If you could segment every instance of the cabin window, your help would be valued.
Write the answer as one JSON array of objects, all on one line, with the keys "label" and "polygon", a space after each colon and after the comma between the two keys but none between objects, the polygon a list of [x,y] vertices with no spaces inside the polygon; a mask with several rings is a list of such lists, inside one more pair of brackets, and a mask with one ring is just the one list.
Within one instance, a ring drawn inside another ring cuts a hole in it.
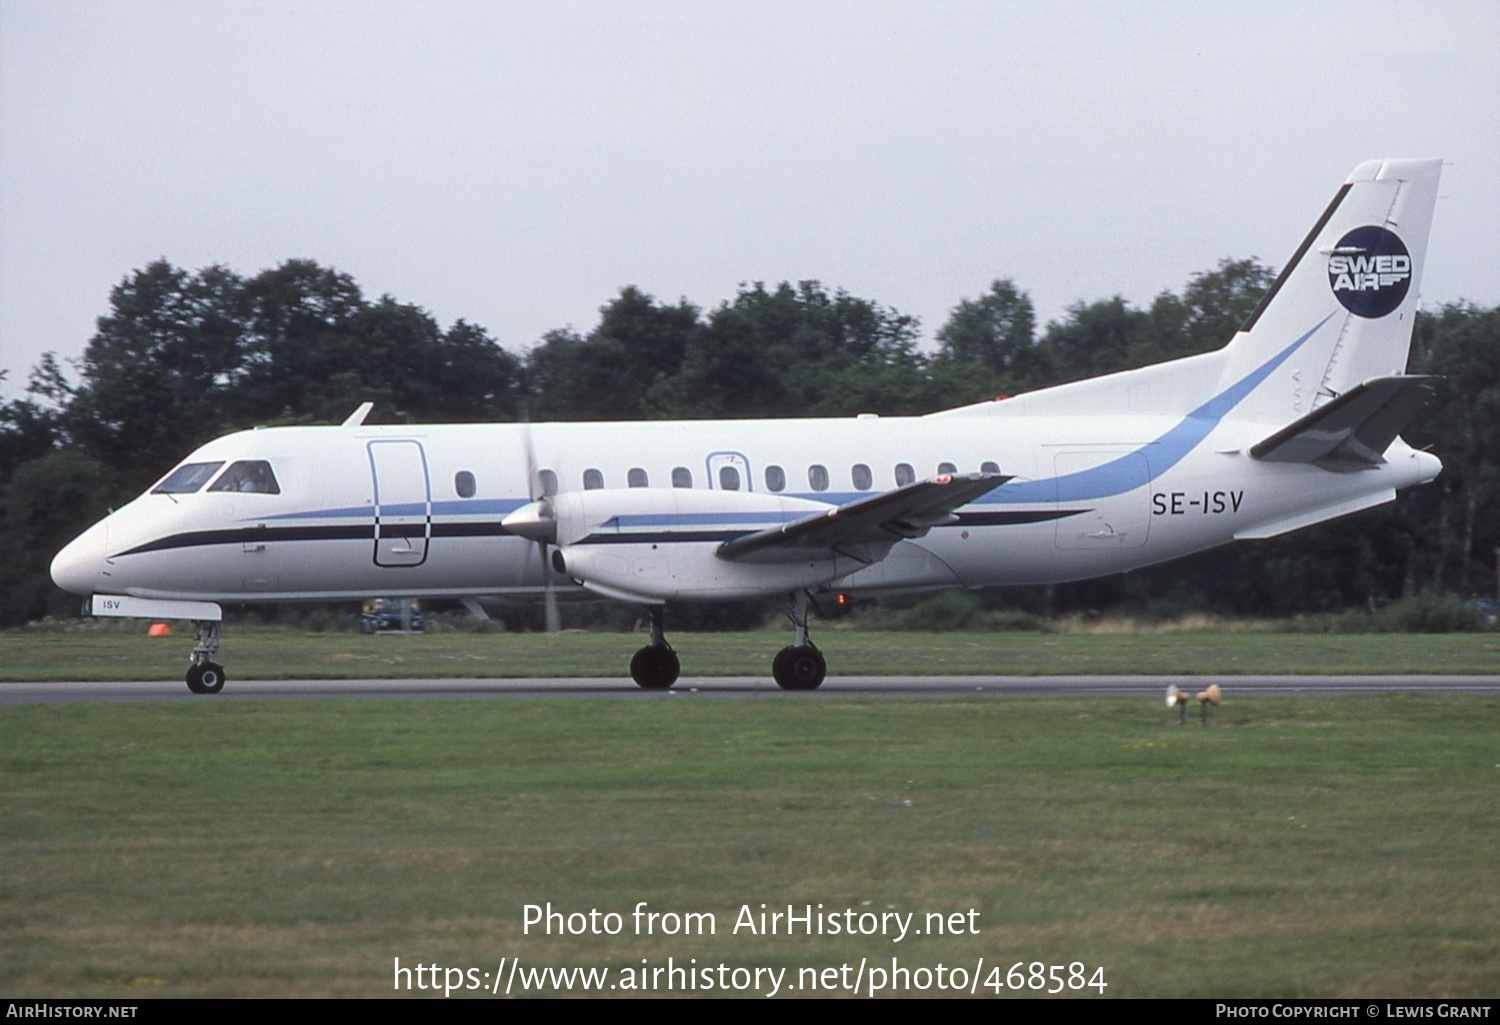
[{"label": "cabin window", "polygon": [[736,467],[729,465],[724,465],[719,468],[719,486],[721,490],[736,491],[740,489],[741,482],[740,473]]},{"label": "cabin window", "polygon": [[942,474],[956,474],[957,470],[955,464],[948,462],[939,462],[937,473]]},{"label": "cabin window", "polygon": [[476,479],[473,473],[469,471],[458,471],[455,476],[455,491],[460,498],[472,498],[476,493]]},{"label": "cabin window", "polygon": [[786,477],[783,468],[777,465],[767,465],[764,472],[766,487],[771,492],[782,492],[786,485]]},{"label": "cabin window", "polygon": [[538,472],[538,477],[543,496],[555,496],[558,492],[558,479],[556,473],[549,469],[543,469]]},{"label": "cabin window", "polygon": [[691,488],[693,484],[692,474],[690,469],[686,467],[677,467],[672,470],[671,480],[673,488]]},{"label": "cabin window", "polygon": [[604,488],[604,478],[602,472],[597,469],[591,468],[585,470],[583,474],[583,486],[585,490],[598,490]]},{"label": "cabin window", "polygon": [[810,488],[818,493],[829,489],[829,474],[827,468],[819,464],[815,464],[809,467],[808,476]]},{"label": "cabin window", "polygon": [[982,473],[996,474],[1000,474],[1000,468],[997,462],[991,461],[984,461],[980,468]]},{"label": "cabin window", "polygon": [[185,464],[177,468],[152,490],[152,494],[183,494],[196,492],[223,465],[222,461]]},{"label": "cabin window", "polygon": [[268,462],[261,460],[241,460],[234,463],[209,487],[208,491],[272,494],[280,494],[280,488]]},{"label": "cabin window", "polygon": [[897,486],[903,486],[911,484],[915,481],[915,474],[914,469],[910,464],[904,463],[898,463],[895,467],[895,478]]},{"label": "cabin window", "polygon": [[636,467],[628,469],[627,478],[627,485],[631,488],[642,488],[649,487],[649,478],[646,470],[642,468]]},{"label": "cabin window", "polygon": [[873,477],[870,466],[860,463],[852,467],[852,478],[854,486],[857,490],[864,491],[869,490],[873,484]]}]

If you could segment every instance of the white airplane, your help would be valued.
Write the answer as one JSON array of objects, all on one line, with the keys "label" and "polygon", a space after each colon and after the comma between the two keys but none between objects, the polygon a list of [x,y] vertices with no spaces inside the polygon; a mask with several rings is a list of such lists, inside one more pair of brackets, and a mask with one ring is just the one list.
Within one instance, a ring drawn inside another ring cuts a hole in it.
[{"label": "white airplane", "polygon": [[236,433],[205,444],[142,495],[82,533],[56,556],[50,571],[59,587],[91,597],[94,615],[191,619],[199,631],[186,681],[194,693],[218,693],[225,681],[217,654],[222,603],[362,599],[377,596],[550,598],[554,590],[642,604],[651,611],[650,642],[631,659],[631,675],[642,688],[670,688],[680,660],[663,636],[661,603],[789,595],[795,639],[773,659],[772,676],[784,689],[816,689],[826,674],[826,661],[807,636],[808,600],[819,591],[857,594],[1070,581],[1131,570],[1239,539],[1267,538],[1394,500],[1397,490],[1434,479],[1442,463],[1396,436],[1428,397],[1424,379],[1404,375],[1442,161],[1385,160],[1362,163],[1348,178],[1241,330],[1219,351],[919,417],[404,426],[367,426],[368,402],[340,426],[267,428]]}]

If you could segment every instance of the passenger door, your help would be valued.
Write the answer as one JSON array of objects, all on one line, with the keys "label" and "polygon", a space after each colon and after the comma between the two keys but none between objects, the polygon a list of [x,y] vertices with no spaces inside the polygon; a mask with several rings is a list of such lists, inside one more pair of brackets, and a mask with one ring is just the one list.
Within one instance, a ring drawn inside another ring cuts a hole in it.
[{"label": "passenger door", "polygon": [[425,453],[420,443],[414,440],[369,441],[368,450],[374,485],[374,563],[386,567],[409,567],[421,565],[426,560],[431,534],[431,491]]}]

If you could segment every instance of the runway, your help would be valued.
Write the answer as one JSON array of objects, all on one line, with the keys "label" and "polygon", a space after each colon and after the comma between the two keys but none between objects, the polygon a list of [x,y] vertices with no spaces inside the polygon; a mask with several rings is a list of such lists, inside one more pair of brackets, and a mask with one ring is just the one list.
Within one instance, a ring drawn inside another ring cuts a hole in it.
[{"label": "runway", "polygon": [[1033,697],[1135,696],[1159,699],[1170,683],[1194,692],[1217,682],[1231,701],[1236,696],[1340,695],[1385,693],[1500,694],[1500,676],[1032,676],[830,677],[817,692],[783,692],[767,677],[684,677],[669,691],[643,691],[626,678],[263,680],[230,680],[221,694],[209,696],[192,695],[181,681],[0,683],[0,705],[176,701],[211,701],[337,698],[430,699],[532,697],[676,700],[700,697],[763,697],[787,701],[856,697],[1028,696]]}]

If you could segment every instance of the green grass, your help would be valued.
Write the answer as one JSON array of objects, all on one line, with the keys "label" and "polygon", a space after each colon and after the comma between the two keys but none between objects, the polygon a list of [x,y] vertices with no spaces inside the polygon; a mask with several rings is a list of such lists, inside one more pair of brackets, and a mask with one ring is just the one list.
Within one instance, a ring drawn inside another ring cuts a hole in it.
[{"label": "green grass", "polygon": [[[393,961],[491,970],[505,956],[538,966],[663,964],[666,959],[796,969],[899,958],[907,966],[1082,962],[1103,967],[1109,996],[1493,996],[1500,992],[1500,699],[1463,697],[1259,698],[1230,701],[1207,726],[1183,725],[1157,702],[1120,699],[799,700],[689,696],[637,702],[528,699],[248,702],[6,707],[0,726],[0,996],[389,995]],[[872,938],[728,935],[740,906],[758,904],[978,914],[979,936]],[[720,931],[705,938],[522,936],[522,905],[549,901],[564,910],[713,912]]]},{"label": "green grass", "polygon": [[[1403,673],[1488,674],[1500,671],[1500,635],[1490,633],[1325,635],[1218,630],[1123,633],[880,633],[822,628],[814,633],[835,675],[1056,674],[1396,674]],[[625,676],[631,653],[645,641],[638,634],[570,631],[558,635],[454,632],[410,637],[377,637],[231,625],[225,629],[222,656],[232,685],[235,679],[418,677]],[[180,679],[191,644],[191,631],[180,629],[169,638],[146,638],[143,627],[127,630],[91,624],[71,629],[24,629],[0,633],[0,680]],[[790,631],[766,630],[742,633],[670,634],[686,675],[768,675],[771,656],[790,639]]]}]

